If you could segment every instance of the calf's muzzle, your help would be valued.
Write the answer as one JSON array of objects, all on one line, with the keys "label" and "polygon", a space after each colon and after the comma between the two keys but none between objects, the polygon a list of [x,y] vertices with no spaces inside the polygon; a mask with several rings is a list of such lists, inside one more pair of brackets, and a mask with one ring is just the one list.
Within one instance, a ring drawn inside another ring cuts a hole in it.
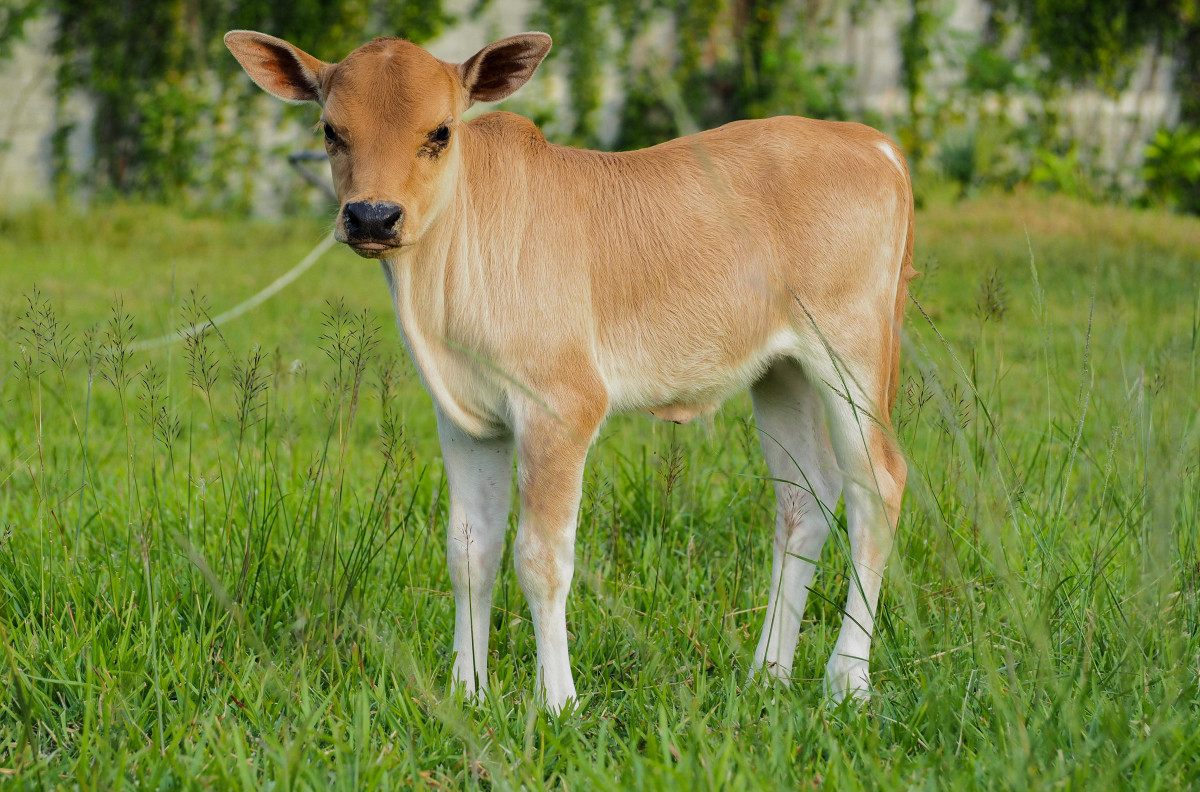
[{"label": "calf's muzzle", "polygon": [[400,206],[387,202],[376,202],[360,201],[347,204],[343,211],[345,228],[349,242],[364,241],[379,241],[396,239],[405,212]]}]

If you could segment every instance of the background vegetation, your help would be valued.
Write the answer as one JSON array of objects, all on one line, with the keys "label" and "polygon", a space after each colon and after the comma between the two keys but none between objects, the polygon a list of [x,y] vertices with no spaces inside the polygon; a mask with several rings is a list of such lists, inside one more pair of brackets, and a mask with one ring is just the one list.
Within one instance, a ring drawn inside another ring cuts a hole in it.
[{"label": "background vegetation", "polygon": [[[638,147],[735,119],[785,113],[864,120],[893,133],[925,176],[953,181],[963,193],[989,184],[1009,189],[1023,181],[1086,199],[1160,205],[1200,214],[1200,176],[1195,165],[1200,133],[1200,2],[1189,0],[1080,2],[1076,0],[989,0],[982,35],[965,37],[950,27],[953,0],[846,0],[842,2],[790,2],[779,0],[602,0],[589,3],[537,0],[529,3],[532,25],[554,34],[556,45],[547,68],[566,78],[568,101],[552,104],[518,96],[511,105],[550,126],[561,142],[616,148]],[[78,191],[210,207],[253,208],[251,184],[240,175],[260,169],[262,156],[276,153],[261,143],[263,123],[279,126],[278,110],[241,74],[220,43],[223,32],[234,27],[262,29],[295,41],[320,58],[335,60],[372,35],[403,35],[420,44],[483,12],[496,0],[480,0],[453,14],[442,0],[297,0],[282,5],[264,0],[119,0],[0,0],[0,59],[8,55],[31,18],[47,12],[56,19],[57,88],[61,112],[53,146],[59,196],[66,199]],[[1117,95],[1148,57],[1154,69],[1170,70],[1180,112],[1141,152],[1117,152],[1114,166],[1093,135],[1075,136],[1063,123],[1063,103],[1073,88],[1089,87]],[[859,105],[850,89],[853,71],[834,56],[831,36],[886,6],[898,13],[904,112],[885,118]],[[74,161],[70,142],[81,120],[66,110],[68,97],[80,90],[94,102],[87,168]],[[605,80],[616,80],[621,96],[616,128],[602,135],[599,114]],[[931,76],[948,71],[962,76],[954,85],[930,85]],[[293,109],[283,116],[311,123],[311,113]]]},{"label": "background vegetation", "polygon": [[819,687],[848,584],[845,531],[837,531],[822,557],[790,691],[745,684],[768,585],[773,499],[745,397],[728,404],[711,428],[667,426],[636,415],[610,421],[589,462],[569,619],[581,707],[557,720],[533,706],[533,635],[510,561],[503,564],[493,619],[493,699],[474,708],[445,697],[453,613],[443,551],[446,497],[428,400],[394,339],[389,300],[375,267],[339,249],[287,294],[192,342],[142,351],[134,346],[256,289],[321,234],[311,221],[200,220],[145,206],[100,210],[63,225],[61,213],[43,210],[8,217],[0,230],[4,374],[0,376],[0,669],[0,768],[22,788],[372,788],[379,786],[510,788],[1043,788],[1051,785],[1183,789],[1200,784],[1200,663],[1197,520],[1200,503],[1200,221],[1022,196],[935,203],[918,217],[920,278],[906,325],[906,360],[896,420],[912,469],[899,540],[889,571],[872,670],[879,691],[865,711],[827,708]]},{"label": "background vegetation", "polygon": [[[0,213],[0,787],[25,788],[935,789],[1200,788],[1200,751],[1200,220],[1168,211],[1200,208],[1200,87],[1180,70],[1181,123],[1154,136],[1137,179],[1100,169],[1086,141],[1070,140],[1061,121],[1061,96],[1073,84],[1120,88],[1139,46],[1171,52],[1177,71],[1197,59],[1197,4],[1164,1],[1142,15],[1134,3],[996,2],[983,43],[964,48],[946,33],[946,4],[910,0],[903,35],[905,114],[878,122],[903,141],[917,172],[919,270],[906,322],[904,377],[895,417],[911,471],[898,545],[889,569],[872,665],[877,694],[864,710],[828,707],[819,688],[849,582],[845,532],[839,526],[821,558],[790,690],[745,684],[768,586],[773,502],[747,398],[734,399],[709,426],[673,427],[633,415],[609,421],[589,463],[568,621],[581,704],[572,714],[550,719],[533,706],[533,634],[509,558],[502,567],[493,619],[491,698],[476,708],[445,696],[453,615],[444,555],[445,489],[429,401],[396,340],[389,297],[375,267],[339,249],[254,313],[184,343],[146,343],[240,302],[306,253],[328,227],[299,200],[275,223],[248,217],[250,175],[274,152],[253,142],[255,125],[278,123],[218,43],[227,27],[266,28],[333,60],[370,34],[397,32],[426,41],[457,19],[436,0],[405,4],[298,1],[284,14],[268,3],[8,1],[0,5],[0,58],[36,13],[58,13],[59,91],[86,90],[96,99],[96,168],[72,176],[66,126],[58,132],[59,204]],[[865,15],[882,0],[840,5],[745,2],[543,2],[535,22],[558,39],[551,66],[567,76],[566,105],[516,104],[570,142],[600,144],[601,75],[615,76],[626,92],[614,146],[635,146],[733,118],[786,111],[837,118],[864,117],[845,89],[852,74],[824,58],[834,10]],[[931,87],[933,64],[951,56],[964,66],[961,86]],[[70,199],[85,189],[94,197],[86,211]]]}]

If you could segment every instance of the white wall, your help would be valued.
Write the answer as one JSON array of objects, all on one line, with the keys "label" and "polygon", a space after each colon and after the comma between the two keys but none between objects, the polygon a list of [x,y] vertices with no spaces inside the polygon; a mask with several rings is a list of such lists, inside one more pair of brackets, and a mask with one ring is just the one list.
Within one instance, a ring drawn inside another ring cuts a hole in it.
[{"label": "white wall", "polygon": [[[54,59],[50,52],[53,30],[52,19],[44,18],[29,24],[27,41],[17,46],[13,59],[0,63],[0,209],[52,196],[50,139],[55,127]],[[1128,91],[1115,98],[1087,90],[1070,95],[1065,102],[1068,128],[1084,139],[1100,144],[1103,164],[1133,172],[1139,162],[1143,143],[1159,125],[1177,115],[1177,102],[1170,85],[1168,60],[1155,64],[1147,57]],[[885,117],[898,117],[906,111],[906,98],[899,85],[901,59],[897,32],[907,19],[907,2],[886,0],[854,26],[845,12],[837,12],[827,37],[833,42],[827,56],[855,67],[855,107],[876,111]],[[533,0],[493,0],[480,19],[468,19],[476,0],[450,0],[447,5],[463,21],[427,46],[435,55],[449,61],[463,61],[490,40],[528,29]],[[987,9],[981,0],[943,0],[939,10],[944,16],[949,38],[964,48],[982,28]],[[79,122],[71,140],[72,158],[77,167],[88,167],[91,140],[86,132],[91,112],[87,99],[77,95],[61,109],[65,119]],[[565,103],[567,91],[561,75],[551,66],[520,93],[522,102],[559,107]],[[599,118],[601,139],[614,139],[621,98],[618,76],[610,68],[603,82]],[[936,100],[944,96],[962,77],[945,58],[939,58],[929,79],[929,95]],[[296,147],[315,146],[315,138],[301,125],[260,131],[272,146],[293,141]],[[264,180],[280,179],[287,168],[280,161],[265,168]]]}]

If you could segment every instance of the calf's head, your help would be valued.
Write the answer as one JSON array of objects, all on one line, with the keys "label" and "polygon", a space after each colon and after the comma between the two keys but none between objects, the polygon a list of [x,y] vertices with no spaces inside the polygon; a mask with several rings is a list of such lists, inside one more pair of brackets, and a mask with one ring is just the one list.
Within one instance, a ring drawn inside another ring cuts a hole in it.
[{"label": "calf's head", "polygon": [[528,32],[491,43],[462,64],[444,63],[416,45],[401,39],[381,38],[360,47],[339,63],[325,63],[281,39],[250,31],[230,31],[223,40],[251,78],[266,91],[288,102],[317,102],[322,108],[321,122],[340,206],[334,235],[364,257],[382,258],[418,241],[452,197],[460,164],[459,134],[461,114],[474,103],[502,100],[526,83],[551,47],[549,35]]}]

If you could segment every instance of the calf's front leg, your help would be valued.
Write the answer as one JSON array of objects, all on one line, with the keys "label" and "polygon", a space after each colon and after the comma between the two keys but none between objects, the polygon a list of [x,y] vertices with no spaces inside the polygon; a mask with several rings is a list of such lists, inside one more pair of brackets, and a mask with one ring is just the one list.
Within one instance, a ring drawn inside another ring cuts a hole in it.
[{"label": "calf's front leg", "polygon": [[478,439],[465,433],[439,410],[437,414],[439,437],[449,488],[449,521],[447,529],[447,556],[455,603],[454,659],[452,687],[473,698],[486,687],[490,616],[494,585],[502,555],[511,500],[513,437],[506,436],[490,439]]},{"label": "calf's front leg", "polygon": [[577,696],[569,661],[566,616],[566,602],[573,573],[576,526],[586,454],[605,412],[606,402],[577,400],[555,414],[542,405],[527,405],[517,424],[517,456],[521,510],[514,554],[516,574],[530,607],[537,648],[537,687],[547,709],[556,713]]}]

